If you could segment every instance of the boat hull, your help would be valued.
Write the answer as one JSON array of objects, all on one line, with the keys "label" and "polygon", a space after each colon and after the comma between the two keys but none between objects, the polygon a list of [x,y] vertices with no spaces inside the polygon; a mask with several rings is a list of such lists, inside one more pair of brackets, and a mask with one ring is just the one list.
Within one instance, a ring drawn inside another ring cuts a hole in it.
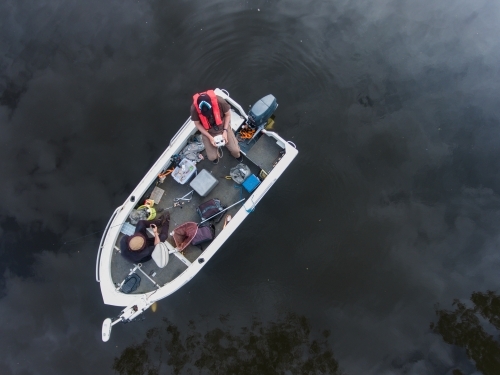
[{"label": "boat hull", "polygon": [[[193,262],[185,261],[187,267],[173,279],[166,283],[144,293],[128,294],[122,293],[117,286],[111,271],[113,257],[118,255],[117,240],[120,236],[122,224],[126,222],[132,209],[137,206],[138,200],[145,194],[155,181],[160,173],[164,171],[169,164],[172,157],[180,152],[190,137],[196,132],[196,128],[189,118],[174,137],[166,149],[146,174],[123,204],[115,210],[109,221],[99,247],[96,265],[96,279],[100,284],[101,291],[105,305],[134,307],[139,302],[147,308],[153,303],[166,297],[178,290],[196,276],[240,225],[254,210],[257,205],[280,177],[294,159],[298,153],[294,145],[284,140],[275,132],[262,130],[262,136],[269,137],[283,150],[283,154],[257,188],[248,196],[224,228]],[[240,106],[229,97],[226,92],[217,89],[216,93],[224,98],[232,105],[235,115],[235,121],[230,122],[234,131],[242,122],[246,120],[246,116]],[[144,277],[151,279],[144,271]]]}]

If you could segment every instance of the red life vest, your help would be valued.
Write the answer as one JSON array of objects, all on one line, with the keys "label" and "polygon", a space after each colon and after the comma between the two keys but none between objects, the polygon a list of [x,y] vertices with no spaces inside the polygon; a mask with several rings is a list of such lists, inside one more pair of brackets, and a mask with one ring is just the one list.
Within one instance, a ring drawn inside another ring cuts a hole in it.
[{"label": "red life vest", "polygon": [[[213,90],[208,90],[204,93],[210,97],[210,103],[212,107],[211,110],[213,114],[216,126],[221,126],[223,123],[220,115],[220,111],[218,103],[217,98]],[[205,129],[208,130],[211,128],[208,118],[203,115],[198,105],[197,100],[200,95],[199,92],[193,96],[193,104],[199,116],[200,121]]]}]

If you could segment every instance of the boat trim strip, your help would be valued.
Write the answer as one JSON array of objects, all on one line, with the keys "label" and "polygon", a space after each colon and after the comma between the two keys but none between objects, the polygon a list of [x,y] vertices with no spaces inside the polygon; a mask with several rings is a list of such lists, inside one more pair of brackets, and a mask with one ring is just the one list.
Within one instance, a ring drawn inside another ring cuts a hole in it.
[{"label": "boat trim strip", "polygon": [[191,266],[192,263],[181,253],[177,251],[173,253],[173,254],[187,266]]},{"label": "boat trim strip", "polygon": [[99,269],[101,253],[103,248],[103,244],[106,237],[111,224],[118,212],[124,206],[120,206],[116,208],[114,212],[111,216],[107,224],[104,232],[101,238],[99,246],[98,251],[96,262],[96,281],[100,283],[100,276]]}]

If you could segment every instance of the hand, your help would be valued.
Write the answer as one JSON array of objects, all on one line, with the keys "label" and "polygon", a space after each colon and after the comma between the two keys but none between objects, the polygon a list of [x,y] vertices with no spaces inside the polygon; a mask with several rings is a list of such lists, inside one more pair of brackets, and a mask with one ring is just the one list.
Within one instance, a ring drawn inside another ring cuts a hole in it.
[{"label": "hand", "polygon": [[153,230],[154,234],[155,234],[159,233],[157,231],[157,226],[154,224],[150,224],[150,226]]},{"label": "hand", "polygon": [[228,137],[227,132],[228,132],[227,130],[222,133],[224,141],[225,141],[225,144],[229,143],[228,142]]},{"label": "hand", "polygon": [[217,147],[215,142],[214,137],[210,136],[210,140],[211,144],[215,147]]}]

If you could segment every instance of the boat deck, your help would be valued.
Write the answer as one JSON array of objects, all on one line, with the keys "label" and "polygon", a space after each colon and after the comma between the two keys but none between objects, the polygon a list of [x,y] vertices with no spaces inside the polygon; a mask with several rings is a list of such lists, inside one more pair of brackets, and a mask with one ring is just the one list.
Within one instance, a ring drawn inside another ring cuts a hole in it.
[{"label": "boat deck", "polygon": [[[226,178],[230,173],[230,169],[239,164],[226,148],[222,148],[223,156],[216,165],[207,159],[203,160],[196,165],[198,174],[203,168],[218,180],[218,184],[207,196],[203,197],[194,192],[186,197],[191,200],[182,200],[174,207],[175,199],[181,198],[187,195],[192,189],[189,184],[195,176],[184,184],[177,183],[170,174],[161,184],[158,179],[138,202],[138,206],[144,203],[145,199],[149,198],[152,190],[156,186],[164,191],[160,200],[153,205],[157,210],[166,209],[170,214],[170,220],[169,233],[184,222],[201,222],[196,210],[199,205],[213,198],[218,198],[224,207],[229,207],[243,198],[247,199],[250,195],[242,186],[237,184],[231,179]],[[168,264],[163,268],[159,268],[153,260],[142,264],[140,270],[134,271],[142,278],[139,286],[132,294],[140,294],[149,292],[168,283],[178,276],[193,262],[201,255],[210,242],[200,247],[190,245],[181,253],[170,254]],[[249,145],[246,140],[240,143],[240,148],[244,154],[243,163],[247,165],[253,174],[258,177],[262,169],[269,174],[285,150],[277,144],[275,139],[261,132]],[[132,263],[122,257],[119,248],[120,239],[124,234],[120,233],[115,244],[115,249],[111,261],[111,274],[113,282],[118,289],[134,267]],[[225,215],[229,214],[234,216],[244,202],[227,210],[219,223],[215,223],[216,237],[223,228]],[[174,244],[173,240],[169,234],[168,242]],[[204,150],[201,154],[206,157]]]}]

